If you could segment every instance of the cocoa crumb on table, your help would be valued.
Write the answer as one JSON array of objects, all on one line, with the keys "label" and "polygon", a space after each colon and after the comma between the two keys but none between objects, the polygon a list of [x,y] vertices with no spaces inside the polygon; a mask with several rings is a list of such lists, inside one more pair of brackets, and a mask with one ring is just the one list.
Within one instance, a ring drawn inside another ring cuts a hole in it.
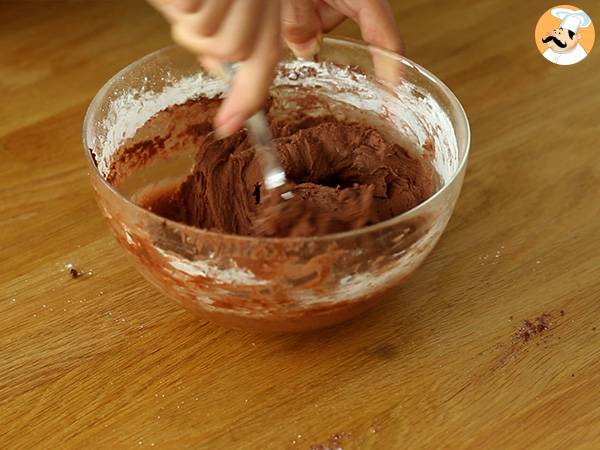
[{"label": "cocoa crumb on table", "polygon": [[340,432],[342,433],[336,433],[331,436],[326,443],[322,443],[316,444],[311,445],[310,450],[342,450],[341,446],[344,440],[351,437],[351,433]]},{"label": "cocoa crumb on table", "polygon": [[72,264],[67,264],[65,267],[67,271],[72,279],[76,279],[83,275],[83,272],[81,272]]},{"label": "cocoa crumb on table", "polygon": [[552,316],[548,313],[545,313],[532,320],[524,320],[522,326],[515,331],[514,339],[521,342],[525,343],[529,341],[534,337],[542,334],[550,328]]}]

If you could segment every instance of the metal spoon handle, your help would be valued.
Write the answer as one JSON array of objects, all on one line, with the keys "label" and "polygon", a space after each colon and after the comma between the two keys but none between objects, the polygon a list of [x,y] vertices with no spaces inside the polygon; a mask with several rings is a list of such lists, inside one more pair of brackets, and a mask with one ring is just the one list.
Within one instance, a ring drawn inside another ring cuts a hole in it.
[{"label": "metal spoon handle", "polygon": [[[276,153],[272,145],[272,137],[266,116],[264,112],[261,110],[257,112],[246,121],[246,125],[248,129],[249,136],[256,149],[258,158],[263,171],[264,182],[266,189],[273,189],[281,186],[286,183],[285,173],[280,163]],[[235,66],[231,63],[224,63],[223,67],[229,81],[235,76]]]}]

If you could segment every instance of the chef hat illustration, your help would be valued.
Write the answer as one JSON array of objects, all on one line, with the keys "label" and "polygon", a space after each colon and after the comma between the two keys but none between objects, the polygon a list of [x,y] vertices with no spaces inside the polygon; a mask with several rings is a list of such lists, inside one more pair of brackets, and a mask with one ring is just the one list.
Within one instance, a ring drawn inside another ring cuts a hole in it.
[{"label": "chef hat illustration", "polygon": [[573,10],[566,8],[553,8],[550,13],[555,17],[561,19],[560,29],[561,28],[572,31],[576,34],[580,27],[584,28],[589,26],[591,23],[591,19],[584,11],[580,10]]}]

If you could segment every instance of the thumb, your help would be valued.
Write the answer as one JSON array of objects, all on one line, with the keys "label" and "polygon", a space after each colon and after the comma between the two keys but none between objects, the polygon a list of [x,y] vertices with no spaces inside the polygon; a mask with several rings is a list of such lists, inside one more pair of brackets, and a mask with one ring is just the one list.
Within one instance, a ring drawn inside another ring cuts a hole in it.
[{"label": "thumb", "polygon": [[282,33],[285,41],[288,46],[297,57],[303,59],[312,59],[319,50],[322,28],[321,20],[313,2],[305,0],[284,0],[282,3]]}]

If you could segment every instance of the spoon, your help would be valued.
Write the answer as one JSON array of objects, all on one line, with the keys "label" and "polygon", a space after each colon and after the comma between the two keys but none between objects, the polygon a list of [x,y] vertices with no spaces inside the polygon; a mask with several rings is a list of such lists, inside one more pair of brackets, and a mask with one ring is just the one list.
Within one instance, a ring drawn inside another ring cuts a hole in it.
[{"label": "spoon", "polygon": [[[264,111],[259,110],[246,121],[246,125],[250,139],[255,147],[257,156],[262,169],[264,181],[264,185],[267,190],[272,190],[281,187],[287,182],[285,172],[280,163],[272,144],[272,137],[268,123]],[[228,82],[235,76],[235,69],[233,63],[224,63],[223,68]],[[281,197],[285,200],[291,199],[294,195],[290,190],[281,194]]]}]

